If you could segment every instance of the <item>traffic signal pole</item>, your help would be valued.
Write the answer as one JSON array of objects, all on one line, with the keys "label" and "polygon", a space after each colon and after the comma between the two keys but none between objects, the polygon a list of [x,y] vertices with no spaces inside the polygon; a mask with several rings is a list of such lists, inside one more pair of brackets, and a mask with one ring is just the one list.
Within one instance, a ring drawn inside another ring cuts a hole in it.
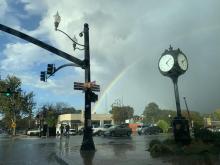
[{"label": "traffic signal pole", "polygon": [[[84,26],[84,44],[85,58],[83,61],[58,49],[43,42],[39,40],[21,32],[4,25],[0,24],[0,30],[15,36],[32,43],[55,54],[72,62],[79,66],[83,69],[85,69],[85,83],[89,83],[91,81],[90,76],[90,59],[89,40],[89,27],[87,23],[85,23]],[[85,92],[85,115],[84,130],[83,141],[81,147],[81,151],[95,151],[95,147],[92,136],[91,117],[91,101],[90,97],[91,89],[87,89]]]},{"label": "traffic signal pole", "polygon": [[[84,124],[84,128],[83,141],[81,147],[81,151],[94,151],[95,149],[95,147],[92,135],[92,131],[91,116],[91,100],[90,98],[91,88],[87,88],[85,91],[85,103]],[[85,55],[85,61],[86,65],[85,72],[85,83],[90,83],[91,79],[90,74],[90,56],[89,39],[89,28],[88,24],[84,24],[84,39],[85,51],[84,49]]]}]

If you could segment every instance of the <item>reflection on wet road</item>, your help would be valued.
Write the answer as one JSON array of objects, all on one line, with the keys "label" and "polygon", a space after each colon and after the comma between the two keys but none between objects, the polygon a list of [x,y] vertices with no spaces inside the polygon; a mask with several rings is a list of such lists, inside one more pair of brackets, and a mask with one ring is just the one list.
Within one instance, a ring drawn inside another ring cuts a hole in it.
[{"label": "reflection on wet road", "polygon": [[176,157],[157,159],[152,158],[147,150],[148,145],[151,140],[156,138],[164,140],[165,136],[135,136],[135,135],[130,138],[124,137],[107,138],[101,137],[94,137],[94,141],[96,146],[96,152],[80,152],[80,148],[82,140],[82,136],[72,136],[69,138],[63,137],[62,139],[58,138],[37,138],[28,137],[16,138],[0,137],[0,165],[44,165],[58,165],[56,164],[63,165],[114,165],[135,165],[133,164],[142,165],[154,165],[167,164],[184,165],[187,160],[187,165],[194,164],[198,164],[202,165],[219,162],[218,158],[214,158],[213,160],[196,157]]}]

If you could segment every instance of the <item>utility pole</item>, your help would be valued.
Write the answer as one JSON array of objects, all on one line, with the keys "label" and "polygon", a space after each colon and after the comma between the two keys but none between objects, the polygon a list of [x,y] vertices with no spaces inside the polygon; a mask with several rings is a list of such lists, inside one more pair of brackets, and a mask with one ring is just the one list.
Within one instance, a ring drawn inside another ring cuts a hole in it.
[{"label": "utility pole", "polygon": [[189,111],[188,106],[186,101],[186,97],[183,97],[185,104],[188,116],[190,124],[191,129],[193,127],[192,122],[191,116]]}]

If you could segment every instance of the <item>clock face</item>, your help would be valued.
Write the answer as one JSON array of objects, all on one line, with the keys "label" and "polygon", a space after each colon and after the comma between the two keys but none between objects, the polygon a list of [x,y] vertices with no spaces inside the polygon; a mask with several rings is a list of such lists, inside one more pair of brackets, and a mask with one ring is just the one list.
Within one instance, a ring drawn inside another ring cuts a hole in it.
[{"label": "clock face", "polygon": [[168,54],[165,55],[160,58],[159,65],[159,69],[163,72],[167,72],[172,69],[172,68],[174,65],[174,59],[172,55]]},{"label": "clock face", "polygon": [[179,54],[177,58],[178,64],[183,71],[186,71],[188,67],[188,62],[186,56],[183,54]]}]

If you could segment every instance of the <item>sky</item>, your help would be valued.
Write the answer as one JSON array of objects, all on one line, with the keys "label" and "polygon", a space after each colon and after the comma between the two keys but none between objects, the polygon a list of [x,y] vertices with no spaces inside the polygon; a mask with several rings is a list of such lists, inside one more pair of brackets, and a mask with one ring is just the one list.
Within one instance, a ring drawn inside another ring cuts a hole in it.
[{"label": "sky", "polygon": [[[73,51],[72,43],[66,36],[54,30],[54,16],[58,10],[61,20],[59,28],[67,33],[72,37],[76,35],[78,42],[83,44],[84,40],[77,35],[82,32],[84,23],[89,23],[91,67],[91,80],[100,85],[99,101],[92,105],[92,111],[98,113],[107,113],[111,109],[111,105],[117,102],[124,105],[128,105],[134,108],[134,114],[142,114],[146,105],[151,102],[157,103],[161,109],[175,109],[175,100],[173,86],[171,79],[161,75],[158,69],[158,61],[165,49],[168,49],[170,44],[175,49],[180,48],[188,59],[189,67],[186,73],[180,76],[178,82],[181,104],[181,108],[185,109],[183,97],[186,97],[189,109],[203,113],[209,113],[220,108],[220,94],[219,90],[220,80],[220,72],[219,68],[220,54],[219,46],[220,42],[220,0],[186,0],[182,1],[172,0],[113,0],[109,1],[97,0],[40,0],[36,1],[30,0],[0,0],[0,23],[25,33],[43,41],[80,59],[84,59],[84,52],[79,50]],[[0,31],[0,70],[1,78],[4,79],[8,74],[17,76],[23,81],[22,89],[28,92],[33,91],[38,107],[46,103],[52,103],[63,102],[78,109],[84,109],[84,92],[73,90],[73,82],[84,82],[84,69],[71,67],[65,68],[58,72],[46,82],[40,82],[40,71],[45,71],[48,63],[59,66],[70,62],[32,44]]]}]

